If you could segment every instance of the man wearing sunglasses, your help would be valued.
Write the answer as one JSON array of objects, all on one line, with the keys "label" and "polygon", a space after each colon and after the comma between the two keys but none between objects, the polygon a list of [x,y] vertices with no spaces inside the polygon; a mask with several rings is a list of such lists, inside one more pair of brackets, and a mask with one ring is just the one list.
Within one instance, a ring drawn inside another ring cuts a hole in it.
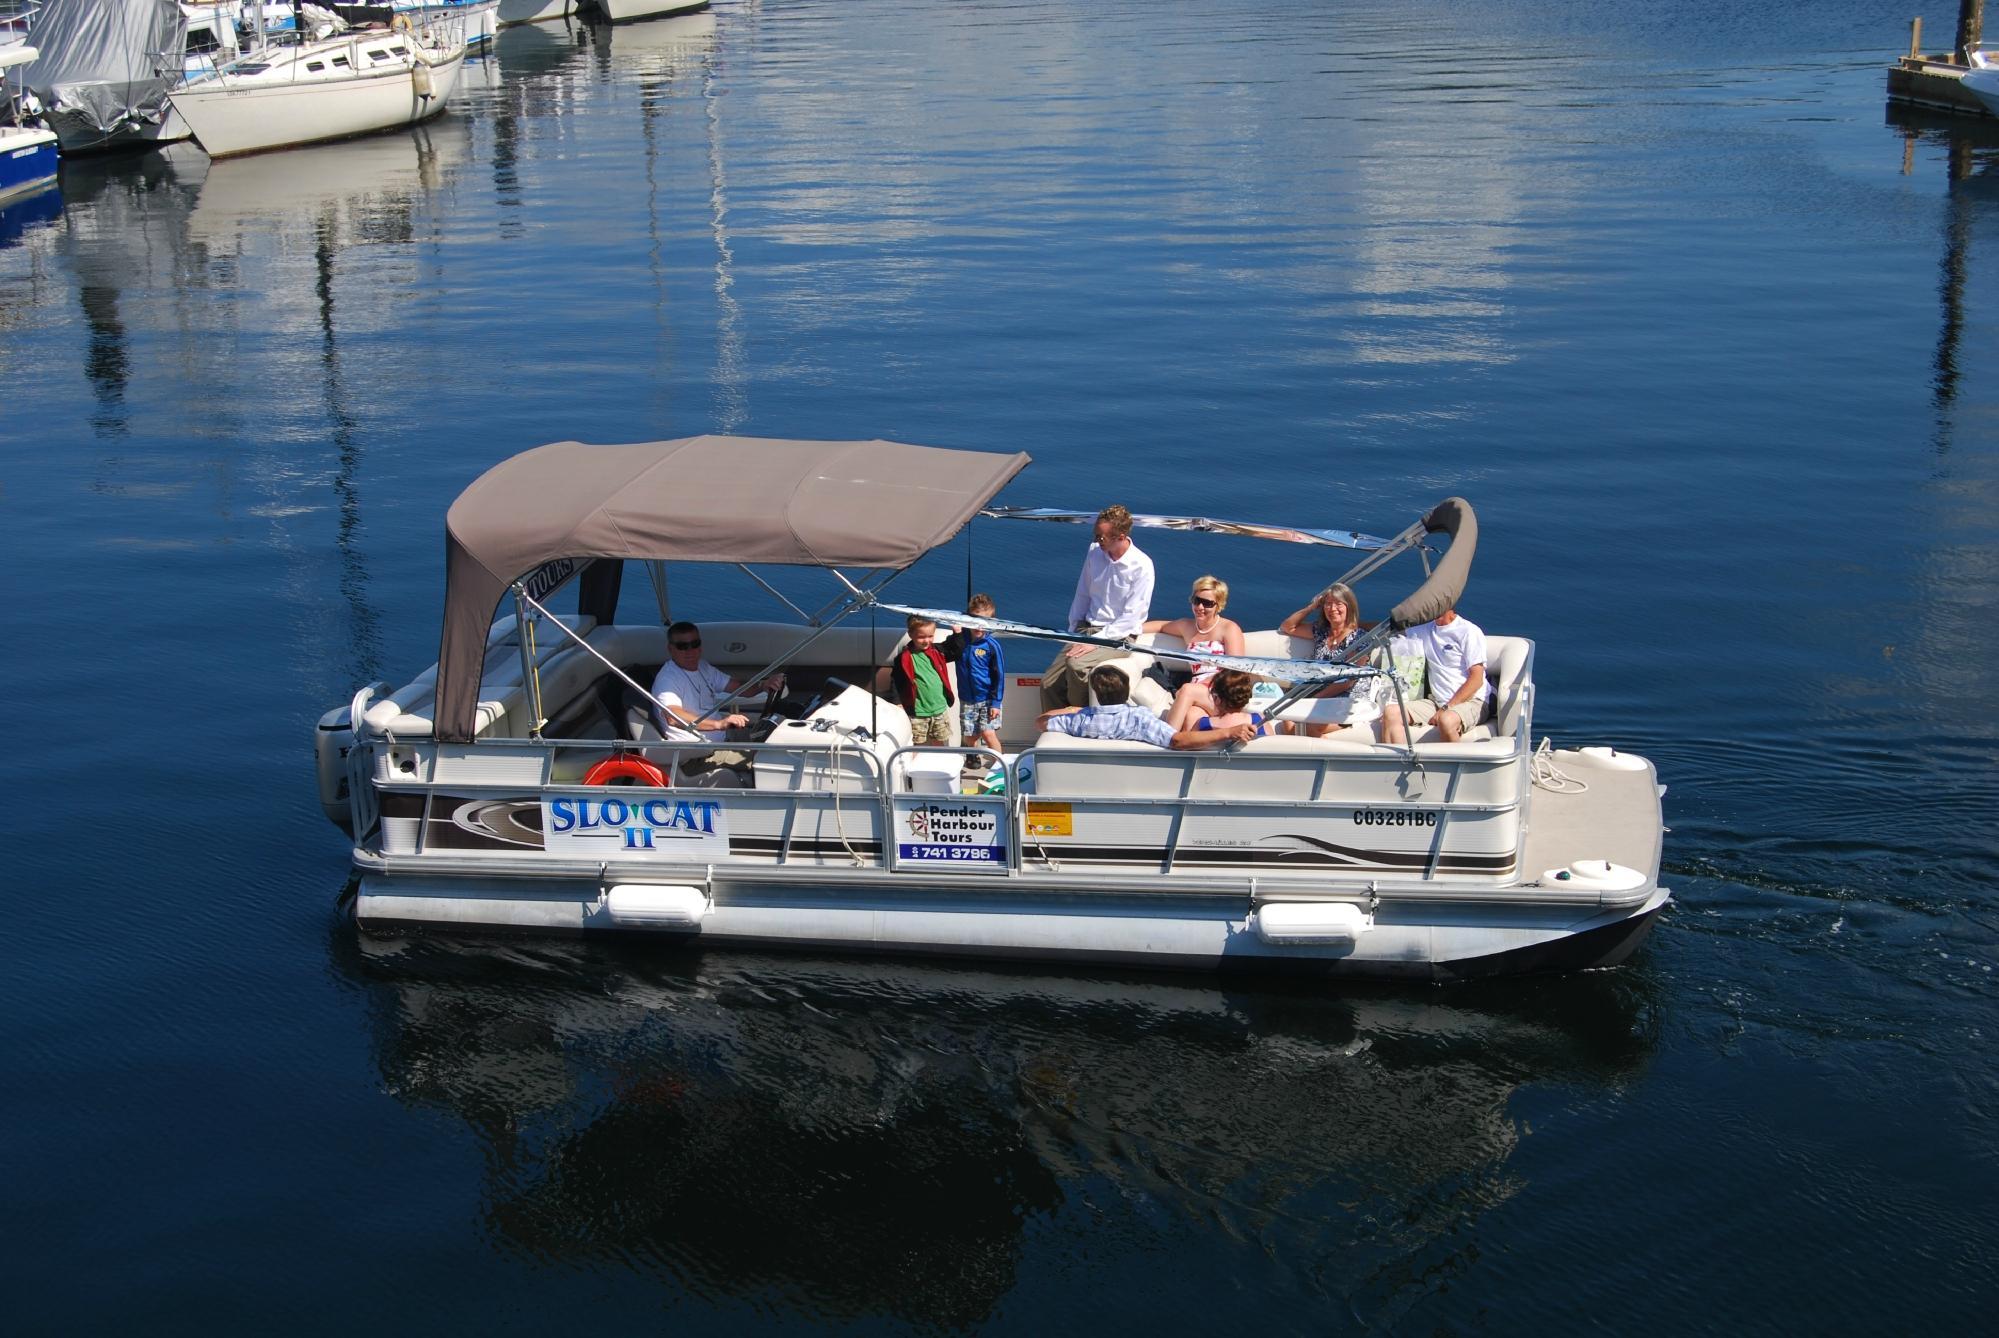
[{"label": "man wearing sunglasses", "polygon": [[[692,622],[675,622],[667,631],[669,658],[653,680],[652,695],[658,706],[656,715],[670,718],[658,721],[663,736],[671,723],[698,729],[711,742],[726,742],[729,730],[747,727],[748,718],[740,713],[715,714],[717,705],[728,696],[743,690],[743,681],[729,677],[703,659],[701,630]],[[749,690],[756,694],[782,691],[783,674],[773,674]]]}]

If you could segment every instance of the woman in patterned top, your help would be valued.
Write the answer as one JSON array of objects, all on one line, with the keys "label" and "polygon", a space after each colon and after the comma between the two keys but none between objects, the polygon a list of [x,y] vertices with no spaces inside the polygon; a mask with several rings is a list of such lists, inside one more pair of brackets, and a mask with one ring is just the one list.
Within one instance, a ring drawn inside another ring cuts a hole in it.
[{"label": "woman in patterned top", "polygon": [[[1311,639],[1314,647],[1314,659],[1331,662],[1340,661],[1348,648],[1370,624],[1361,623],[1356,595],[1348,585],[1335,582],[1283,622],[1279,630],[1287,636]],[[1315,695],[1321,698],[1336,698],[1349,694],[1354,686],[1351,682],[1332,683]],[[1313,737],[1323,737],[1344,726],[1338,724],[1306,725],[1306,733]],[[1364,713],[1357,698],[1346,724],[1361,724],[1360,715],[1372,720],[1373,715]]]}]

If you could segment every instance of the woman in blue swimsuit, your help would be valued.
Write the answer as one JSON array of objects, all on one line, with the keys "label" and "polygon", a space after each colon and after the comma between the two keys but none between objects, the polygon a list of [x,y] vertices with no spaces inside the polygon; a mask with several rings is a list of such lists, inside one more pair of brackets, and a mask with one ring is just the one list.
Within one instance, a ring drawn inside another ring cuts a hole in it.
[{"label": "woman in blue swimsuit", "polygon": [[1246,724],[1254,728],[1254,737],[1263,737],[1272,732],[1265,724],[1263,714],[1245,709],[1252,697],[1256,679],[1249,674],[1233,670],[1221,670],[1210,679],[1209,688],[1217,714],[1200,716],[1193,728],[1201,730],[1227,729]]}]

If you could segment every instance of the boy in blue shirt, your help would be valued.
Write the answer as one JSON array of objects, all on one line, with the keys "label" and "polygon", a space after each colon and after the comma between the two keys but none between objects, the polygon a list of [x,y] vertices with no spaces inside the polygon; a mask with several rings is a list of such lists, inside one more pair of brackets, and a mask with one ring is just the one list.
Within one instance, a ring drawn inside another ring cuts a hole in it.
[{"label": "boy in blue shirt", "polygon": [[[997,758],[1002,749],[998,734],[1006,679],[1003,654],[999,643],[982,628],[956,628],[940,647],[945,656],[956,659],[961,719],[961,744],[984,746]],[[993,617],[997,607],[989,595],[980,593],[968,600],[965,613],[981,617]]]}]

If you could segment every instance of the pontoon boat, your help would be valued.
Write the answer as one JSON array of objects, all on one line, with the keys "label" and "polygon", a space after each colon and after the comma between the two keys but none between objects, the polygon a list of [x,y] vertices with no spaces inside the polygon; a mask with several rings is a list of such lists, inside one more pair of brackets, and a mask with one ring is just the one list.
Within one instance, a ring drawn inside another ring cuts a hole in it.
[{"label": "pontoon boat", "polygon": [[[448,514],[444,625],[438,664],[400,688],[373,683],[318,725],[319,784],[327,815],[352,835],[363,929],[626,931],[683,941],[1444,979],[1616,964],[1636,948],[1670,897],[1659,884],[1662,791],[1649,761],[1605,748],[1535,753],[1533,644],[1517,637],[1488,637],[1497,715],[1452,745],[1422,733],[1404,745],[1291,735],[1203,753],[1034,733],[1039,667],[1059,642],[1093,639],[1027,624],[941,615],[994,632],[1011,651],[1003,756],[987,776],[964,777],[965,748],[911,747],[908,717],[871,687],[911,608],[883,600],[886,583],[961,531],[1028,462],[1028,457],[885,443],[702,437],[629,446],[547,445],[496,465],[461,494]],[[1154,661],[1234,667],[1269,679],[1276,715],[1298,721],[1336,715],[1340,702],[1316,695],[1329,681],[1378,682],[1386,639],[1453,606],[1468,577],[1478,528],[1470,506],[1451,498],[1395,536],[1168,518],[1159,523],[1361,550],[1356,580],[1399,553],[1418,553],[1428,575],[1340,664],[1310,660],[1311,646],[1269,630],[1250,634],[1244,657],[1197,653],[1158,633],[1127,647],[1123,665],[1160,706],[1166,696],[1139,676]],[[797,693],[739,744],[659,737],[648,692],[674,613],[666,574],[684,565],[737,565],[790,612],[791,622],[700,621],[708,659],[747,682],[784,669]],[[628,563],[649,576],[659,618],[618,623],[618,594]],[[772,582],[822,574],[833,599],[814,613]],[[551,613],[552,593],[575,581],[577,612]],[[1087,520],[1089,514],[1000,509],[985,514]]]}]

